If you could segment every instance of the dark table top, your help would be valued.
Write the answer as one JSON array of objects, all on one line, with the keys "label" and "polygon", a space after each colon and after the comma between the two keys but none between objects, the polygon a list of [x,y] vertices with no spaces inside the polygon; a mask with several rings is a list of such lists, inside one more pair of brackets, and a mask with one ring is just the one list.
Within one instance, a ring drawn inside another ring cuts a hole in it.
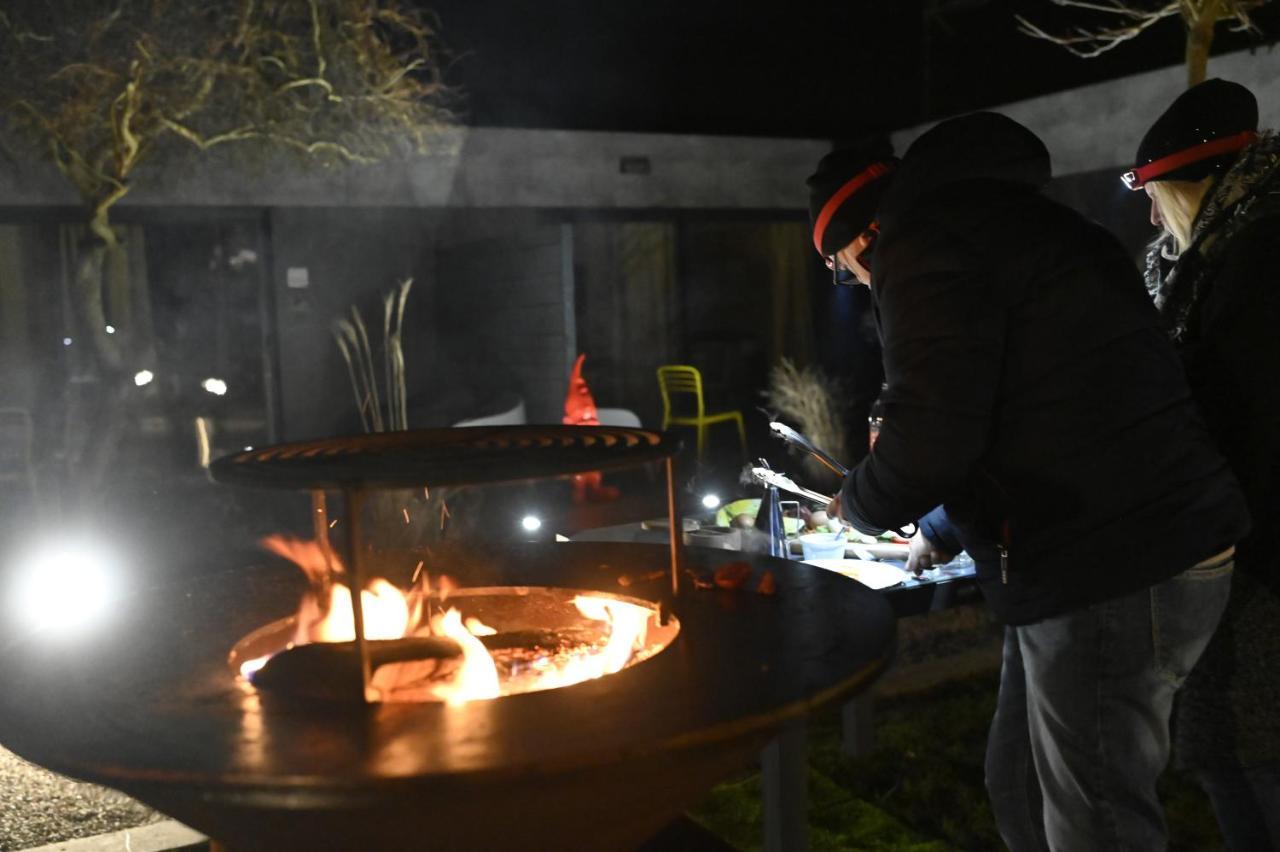
[{"label": "dark table top", "polygon": [[[960,602],[972,601],[977,593],[973,561],[963,552],[955,560],[926,572],[918,578],[906,574],[901,584],[880,590],[892,607],[896,616],[901,617],[946,608]],[[665,543],[669,541],[665,520],[628,523],[584,530],[570,537],[574,542],[612,542]],[[903,569],[905,564],[902,560],[885,559],[880,561]]]}]

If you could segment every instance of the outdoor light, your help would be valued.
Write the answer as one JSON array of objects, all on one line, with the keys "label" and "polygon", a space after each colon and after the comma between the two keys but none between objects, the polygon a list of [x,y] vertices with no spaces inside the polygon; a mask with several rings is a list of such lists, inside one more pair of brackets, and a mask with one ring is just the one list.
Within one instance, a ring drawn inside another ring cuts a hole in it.
[{"label": "outdoor light", "polygon": [[717,495],[711,494],[707,494],[702,499],[702,505],[708,509],[717,509],[721,504],[721,500]]},{"label": "outdoor light", "polygon": [[108,611],[117,591],[120,573],[115,558],[107,548],[89,541],[64,540],[39,546],[17,562],[10,591],[10,608],[17,619],[31,627],[57,636],[71,636],[99,622]]},{"label": "outdoor light", "polygon": [[71,346],[73,342],[72,338],[68,337],[64,337],[62,342],[64,346]]},{"label": "outdoor light", "polygon": [[537,516],[531,515],[526,515],[521,522],[522,526],[526,531],[533,532],[541,528],[542,522]]},{"label": "outdoor light", "polygon": [[245,452],[249,452],[253,450],[253,446],[245,446],[244,449]]},{"label": "outdoor light", "polygon": [[115,334],[116,330],[114,326],[108,325],[104,327],[107,334]]},{"label": "outdoor light", "polygon": [[150,371],[145,369],[136,373],[134,377],[134,382],[136,386],[141,387],[151,383],[154,379],[154,374]]},{"label": "outdoor light", "polygon": [[213,395],[222,396],[226,394],[228,389],[226,382],[220,379],[211,377],[204,380],[201,385],[204,390]]}]

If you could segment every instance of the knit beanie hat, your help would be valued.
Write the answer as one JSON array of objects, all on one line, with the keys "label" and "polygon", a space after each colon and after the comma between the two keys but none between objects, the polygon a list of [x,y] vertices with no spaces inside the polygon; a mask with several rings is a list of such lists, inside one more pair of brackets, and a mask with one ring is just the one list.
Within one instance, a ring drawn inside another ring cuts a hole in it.
[{"label": "knit beanie hat", "polygon": [[1139,144],[1133,168],[1121,178],[1132,191],[1151,181],[1162,180],[1197,181],[1227,169],[1239,151],[1256,139],[1258,108],[1254,95],[1243,85],[1215,78],[1200,83],[1180,95],[1153,124]]},{"label": "knit beanie hat", "polygon": [[810,195],[809,205],[814,245],[820,255],[832,256],[849,244],[872,223],[880,200],[892,180],[892,173],[899,161],[891,153],[891,148],[886,144],[836,149],[822,158],[815,173],[806,180]]}]

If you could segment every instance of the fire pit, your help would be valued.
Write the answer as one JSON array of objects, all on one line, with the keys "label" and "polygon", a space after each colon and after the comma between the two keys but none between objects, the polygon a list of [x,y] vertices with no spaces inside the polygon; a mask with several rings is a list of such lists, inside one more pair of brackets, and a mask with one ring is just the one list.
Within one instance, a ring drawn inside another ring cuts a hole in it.
[{"label": "fire pit", "polygon": [[[71,652],[31,636],[0,649],[0,741],[25,758],[64,773],[118,788],[220,840],[230,849],[457,848],[630,849],[649,836],[728,774],[748,764],[783,722],[864,688],[886,665],[892,646],[893,616],[881,597],[856,583],[810,566],[761,556],[744,560],[753,574],[774,573],[776,594],[758,594],[754,580],[735,590],[676,587],[669,569],[679,548],[650,545],[547,543],[497,549],[453,544],[432,549],[430,561],[467,580],[466,589],[425,596],[430,609],[450,605],[493,630],[469,632],[505,672],[495,699],[454,700],[437,690],[437,667],[461,664],[446,635],[360,641],[322,649],[318,677],[303,659],[281,687],[247,684],[242,665],[277,649],[272,660],[301,659],[278,651],[296,629],[299,576],[279,564],[234,566],[139,593],[125,603],[125,631]],[[325,441],[232,458],[217,474],[230,481],[238,470],[264,472],[290,487],[366,488],[418,479],[432,452],[447,456],[459,474],[488,482],[499,478],[494,456],[520,459],[517,477],[601,469],[639,460],[667,459],[675,449],[666,437],[640,430],[515,427],[463,436],[422,433],[347,441],[333,464],[324,463]],[[577,605],[581,597],[633,608],[646,624],[644,641],[628,640],[629,659],[598,666],[619,619]],[[602,675],[528,690],[534,662],[568,643]],[[351,589],[388,565],[415,566],[422,553],[383,553],[368,561],[357,534],[346,554]],[[686,552],[679,569],[704,577],[742,555],[700,548]],[[398,697],[379,676],[405,662],[421,668]],[[326,477],[263,462],[264,458],[321,467]],[[420,469],[405,471],[403,444],[414,447]],[[337,684],[325,696],[309,694],[305,684]],[[385,453],[382,468],[367,453]]]}]

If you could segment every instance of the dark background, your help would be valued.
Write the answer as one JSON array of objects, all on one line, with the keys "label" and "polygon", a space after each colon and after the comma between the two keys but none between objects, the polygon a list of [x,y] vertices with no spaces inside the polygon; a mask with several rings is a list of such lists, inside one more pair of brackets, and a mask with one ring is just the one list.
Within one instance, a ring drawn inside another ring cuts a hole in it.
[{"label": "dark background", "polygon": [[[1089,20],[1080,10],[1058,8],[1045,0],[887,0],[753,4],[723,0],[513,0],[428,0],[448,55],[446,80],[466,91],[459,108],[466,122],[484,126],[835,138],[906,127],[943,116],[996,105],[1181,63],[1185,41],[1180,18],[1168,18],[1134,39],[1092,60],[1079,59],[1058,46],[1017,33],[1014,16],[1019,13],[1055,33]],[[1220,24],[1213,53],[1269,43],[1280,30],[1280,4],[1271,4],[1253,15],[1263,33],[1235,33]]]}]

